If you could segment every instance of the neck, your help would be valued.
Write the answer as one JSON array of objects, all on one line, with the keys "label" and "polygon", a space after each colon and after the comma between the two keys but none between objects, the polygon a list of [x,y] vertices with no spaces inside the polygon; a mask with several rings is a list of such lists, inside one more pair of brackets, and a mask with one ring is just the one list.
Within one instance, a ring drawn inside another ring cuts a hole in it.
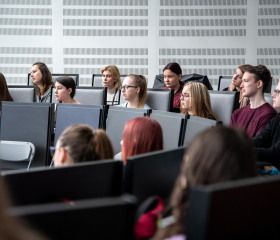
[{"label": "neck", "polygon": [[137,108],[139,100],[138,96],[137,98],[134,99],[130,101],[128,101],[127,107],[133,108]]},{"label": "neck", "polygon": [[249,98],[250,100],[250,108],[252,109],[257,108],[266,103],[266,101],[262,93],[260,94],[259,94],[255,96]]},{"label": "neck", "polygon": [[66,103],[73,104],[77,103],[77,101],[71,98],[63,101],[62,102],[62,103]]}]

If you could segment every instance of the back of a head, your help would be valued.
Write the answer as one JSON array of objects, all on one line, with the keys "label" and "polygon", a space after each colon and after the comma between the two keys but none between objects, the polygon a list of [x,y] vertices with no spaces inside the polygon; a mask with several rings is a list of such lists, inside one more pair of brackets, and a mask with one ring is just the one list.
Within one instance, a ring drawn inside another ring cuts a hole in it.
[{"label": "back of a head", "polygon": [[262,92],[264,93],[268,87],[270,83],[271,79],[272,79],[270,70],[265,66],[263,65],[260,65],[256,66],[248,66],[245,71],[255,75],[255,81],[262,80],[263,84]]},{"label": "back of a head", "polygon": [[169,70],[178,75],[182,74],[182,70],[179,64],[175,62],[170,62],[172,63],[168,63],[163,69],[163,73],[165,70]]},{"label": "back of a head", "polygon": [[191,186],[199,184],[209,184],[232,180],[234,180],[256,176],[256,170],[257,168],[255,156],[251,141],[244,131],[228,127],[219,126],[204,131],[197,135],[191,143],[185,156],[185,163],[183,169],[183,171],[187,179],[188,184]]},{"label": "back of a head", "polygon": [[91,127],[87,125],[83,124],[77,124],[67,127],[58,139],[60,146],[66,148],[69,154],[74,162],[82,162],[98,160],[107,159],[113,159],[113,148],[110,140],[106,133],[103,129],[99,129],[95,130]]},{"label": "back of a head", "polygon": [[56,79],[56,81],[64,86],[68,89],[70,89],[71,87],[72,90],[70,94],[71,98],[74,98],[76,89],[76,84],[73,78],[68,76],[62,76],[64,77],[60,77]]},{"label": "back of a head", "polygon": [[125,163],[127,158],[128,157],[133,156],[138,154],[145,153],[153,151],[162,150],[163,148],[163,138],[162,129],[159,123],[155,120],[151,118],[147,117],[138,117],[128,121],[125,126],[123,133],[122,156]]}]

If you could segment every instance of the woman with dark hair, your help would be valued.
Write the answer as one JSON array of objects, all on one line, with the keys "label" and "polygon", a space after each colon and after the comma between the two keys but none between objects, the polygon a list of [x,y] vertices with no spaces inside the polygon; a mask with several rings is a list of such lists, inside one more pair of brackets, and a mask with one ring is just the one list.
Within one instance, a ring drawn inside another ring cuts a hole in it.
[{"label": "woman with dark hair", "polygon": [[242,82],[242,78],[244,73],[245,73],[246,68],[250,67],[252,65],[248,64],[243,64],[239,66],[238,66],[235,73],[234,74],[232,78],[230,86],[227,88],[223,89],[223,91],[239,91],[240,93],[239,100],[239,104],[240,108],[245,106],[249,103],[249,99],[246,97],[242,96],[241,88],[240,86]]},{"label": "woman with dark hair", "polygon": [[[185,220],[188,209],[188,203],[190,190],[193,186],[200,185],[205,185],[253,177],[257,175],[257,166],[254,151],[250,140],[245,132],[241,130],[238,130],[228,127],[221,126],[205,130],[196,136],[191,143],[186,151],[180,173],[174,186],[170,201],[161,217],[169,217],[169,224],[159,229],[153,239],[176,239],[181,240],[185,239]],[[236,146],[239,146],[237,150]]]},{"label": "woman with dark hair", "polygon": [[69,165],[80,162],[93,161],[107,159],[113,159],[113,148],[110,140],[106,133],[103,129],[97,129],[95,130],[91,127],[87,125],[81,124],[76,124],[71,126],[70,126],[63,131],[58,140],[56,146],[56,150],[54,156],[54,166],[62,166]]},{"label": "woman with dark hair", "polygon": [[119,89],[121,86],[121,82],[119,70],[116,65],[108,65],[110,66],[106,66],[101,70],[102,78],[102,85],[105,87],[107,87],[107,105],[117,105],[119,101]]},{"label": "woman with dark hair", "polygon": [[180,106],[180,95],[183,89],[184,84],[185,83],[181,82],[182,74],[182,70],[179,64],[175,62],[173,62],[166,65],[163,70],[163,73],[165,85],[164,89],[174,89],[174,93],[173,108],[179,108]]},{"label": "woman with dark hair", "polygon": [[124,164],[126,164],[127,158],[135,155],[163,149],[163,136],[162,129],[159,123],[155,120],[151,118],[147,117],[138,117],[128,121],[125,126],[123,133],[122,144],[122,160]]},{"label": "woman with dark hair", "polygon": [[45,63],[39,62],[37,62],[32,65],[30,77],[31,77],[33,83],[36,87],[36,102],[49,102],[51,101],[50,96],[51,98],[51,91],[53,84],[52,79],[52,75]]},{"label": "woman with dark hair", "polygon": [[0,74],[0,102],[3,101],[13,101],[13,99],[10,94],[8,89],[7,84],[5,77],[1,72]]},{"label": "woman with dark hair", "polygon": [[208,90],[204,84],[197,82],[189,82],[185,84],[181,95],[180,94],[181,105],[180,110],[181,108],[181,113],[211,119],[216,120],[216,119],[212,111],[211,104],[210,96]]},{"label": "woman with dark hair", "polygon": [[146,104],[145,104],[147,93],[147,83],[146,79],[143,75],[139,75],[131,74],[124,78],[121,88],[123,99],[127,101],[122,104],[118,105],[118,106],[122,107],[137,108],[150,109],[150,107]]},{"label": "woman with dark hair", "polygon": [[55,94],[56,100],[60,103],[79,104],[80,104],[79,102],[74,99],[76,89],[76,85],[74,80],[70,77],[66,76],[64,77],[60,77],[56,79],[55,86]]}]

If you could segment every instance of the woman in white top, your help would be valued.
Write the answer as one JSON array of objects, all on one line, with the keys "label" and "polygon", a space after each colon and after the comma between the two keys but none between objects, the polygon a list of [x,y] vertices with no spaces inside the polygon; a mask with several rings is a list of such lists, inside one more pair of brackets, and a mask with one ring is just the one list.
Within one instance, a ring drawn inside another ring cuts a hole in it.
[{"label": "woman in white top", "polygon": [[127,101],[118,106],[124,107],[135,108],[152,109],[146,104],[145,104],[147,93],[147,83],[146,78],[142,75],[129,74],[123,81],[122,86],[123,87],[120,87],[122,94],[123,98]]},{"label": "woman in white top", "polygon": [[55,86],[55,94],[56,100],[60,103],[76,104],[80,104],[81,103],[74,99],[75,92],[76,90],[76,86],[75,82],[72,77],[64,76],[66,77],[61,77],[56,79]]},{"label": "woman in white top", "polygon": [[114,65],[104,67],[101,71],[102,77],[102,83],[103,87],[107,87],[107,105],[118,105],[119,103],[119,89],[121,85],[120,73],[118,68]]}]

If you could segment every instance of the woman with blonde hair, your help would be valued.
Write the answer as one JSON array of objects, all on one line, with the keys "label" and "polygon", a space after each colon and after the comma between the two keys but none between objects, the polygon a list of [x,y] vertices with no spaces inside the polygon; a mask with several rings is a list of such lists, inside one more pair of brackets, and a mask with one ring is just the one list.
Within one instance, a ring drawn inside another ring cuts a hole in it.
[{"label": "woman with blonde hair", "polygon": [[145,104],[147,93],[147,83],[146,79],[143,75],[139,75],[131,74],[124,78],[121,88],[120,86],[120,88],[122,92],[123,97],[126,102],[118,106],[124,107],[135,108],[151,109],[150,108],[147,104]]},{"label": "woman with blonde hair", "polygon": [[103,87],[107,87],[107,105],[115,105],[119,104],[119,89],[121,86],[121,82],[119,69],[114,65],[108,65],[110,66],[106,66],[101,70],[102,78],[102,83]]},{"label": "woman with blonde hair", "polygon": [[54,156],[54,166],[62,166],[69,165],[80,162],[93,161],[107,159],[113,159],[113,148],[110,140],[106,133],[103,129],[96,129],[96,130],[89,126],[84,124],[74,124],[65,129],[60,136],[56,144],[56,150]]},{"label": "woman with blonde hair", "polygon": [[239,104],[240,108],[245,106],[249,103],[249,99],[246,97],[242,96],[242,94],[240,86],[242,82],[242,78],[244,73],[245,73],[246,69],[247,68],[251,66],[250,64],[243,64],[239,66],[238,66],[235,73],[234,74],[232,78],[230,86],[227,88],[223,89],[223,91],[239,91],[240,93],[239,100]]},{"label": "woman with blonde hair", "polygon": [[212,111],[210,97],[208,90],[204,84],[197,82],[189,82],[185,84],[181,94],[180,96],[181,104],[180,110],[181,108],[181,113],[186,114],[192,115],[205,118],[216,120],[216,118],[213,113]]}]

